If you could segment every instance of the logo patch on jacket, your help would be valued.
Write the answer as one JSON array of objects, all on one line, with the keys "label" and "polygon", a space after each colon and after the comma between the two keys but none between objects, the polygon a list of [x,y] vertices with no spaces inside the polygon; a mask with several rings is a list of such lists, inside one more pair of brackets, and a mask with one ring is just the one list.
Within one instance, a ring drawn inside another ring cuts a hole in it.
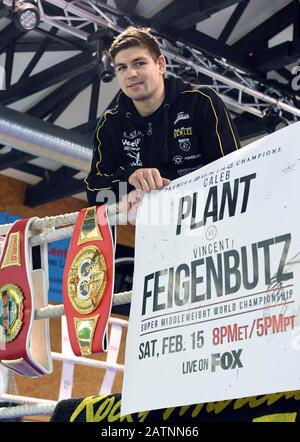
[{"label": "logo patch on jacket", "polygon": [[123,133],[123,137],[127,139],[131,139],[130,140],[140,137],[143,137],[144,136],[142,132],[138,130],[135,130],[133,131],[128,134],[124,131]]},{"label": "logo patch on jacket", "polygon": [[129,158],[134,159],[130,163],[129,162],[130,166],[143,166],[143,164],[140,158],[140,145],[139,145],[141,141],[144,136],[142,132],[138,130],[135,130],[129,133],[129,134],[124,131],[123,134],[122,143],[124,150]]},{"label": "logo patch on jacket", "polygon": [[201,154],[193,154],[195,155],[191,155],[184,158],[186,160],[196,159],[201,157],[203,155]]},{"label": "logo patch on jacket", "polygon": [[139,151],[140,149],[139,143],[141,142],[141,138],[136,138],[136,139],[132,141],[128,141],[127,139],[122,139],[122,143],[124,148],[124,151]]},{"label": "logo patch on jacket", "polygon": [[174,139],[178,138],[179,137],[185,137],[189,135],[192,135],[192,127],[182,127],[178,129],[174,129],[174,131],[173,135]]},{"label": "logo patch on jacket", "polygon": [[189,138],[184,138],[182,139],[178,139],[180,149],[181,149],[186,152],[190,150],[191,146],[191,142]]},{"label": "logo patch on jacket", "polygon": [[183,157],[179,155],[176,155],[173,159],[173,163],[176,165],[182,164],[183,162]]},{"label": "logo patch on jacket", "polygon": [[140,158],[140,152],[127,152],[127,155],[134,160],[130,163],[130,166],[143,166],[143,164]]},{"label": "logo patch on jacket", "polygon": [[176,118],[174,122],[174,125],[178,123],[181,120],[185,120],[191,117],[189,116],[191,115],[184,113],[184,111],[182,111],[178,113]]}]

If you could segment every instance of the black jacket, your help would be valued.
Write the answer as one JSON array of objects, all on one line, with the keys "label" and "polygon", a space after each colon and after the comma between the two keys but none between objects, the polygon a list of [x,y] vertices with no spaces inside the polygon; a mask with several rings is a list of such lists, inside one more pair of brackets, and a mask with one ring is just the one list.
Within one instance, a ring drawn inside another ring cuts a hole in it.
[{"label": "black jacket", "polygon": [[[240,146],[238,135],[224,104],[216,92],[208,87],[196,89],[179,79],[171,78],[165,80],[166,93],[164,103],[152,114],[144,118],[138,114],[132,101],[123,93],[119,94],[118,106],[105,112],[99,121],[95,134],[93,158],[89,175],[85,180],[87,187],[87,194],[90,206],[104,202],[103,196],[109,192],[102,192],[109,189],[116,193],[116,201],[120,199],[119,182],[127,182],[130,175],[138,168],[149,167],[157,168],[160,172],[162,177],[173,180],[215,160],[239,148]],[[127,192],[133,189],[128,185]]]}]

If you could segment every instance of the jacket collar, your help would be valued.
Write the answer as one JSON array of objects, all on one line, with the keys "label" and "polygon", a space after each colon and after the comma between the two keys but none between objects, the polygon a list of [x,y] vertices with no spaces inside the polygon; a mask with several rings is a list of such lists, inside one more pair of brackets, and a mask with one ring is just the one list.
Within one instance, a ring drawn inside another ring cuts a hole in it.
[{"label": "jacket collar", "polygon": [[137,122],[144,122],[145,120],[149,121],[149,120],[153,121],[161,118],[162,114],[164,108],[168,108],[175,102],[182,91],[186,90],[191,88],[191,85],[178,78],[171,77],[165,79],[165,98],[162,104],[154,113],[149,115],[146,117],[142,117],[137,111],[132,100],[128,97],[122,92],[120,94],[118,98],[118,108],[121,114],[124,114],[128,119],[132,119]]}]

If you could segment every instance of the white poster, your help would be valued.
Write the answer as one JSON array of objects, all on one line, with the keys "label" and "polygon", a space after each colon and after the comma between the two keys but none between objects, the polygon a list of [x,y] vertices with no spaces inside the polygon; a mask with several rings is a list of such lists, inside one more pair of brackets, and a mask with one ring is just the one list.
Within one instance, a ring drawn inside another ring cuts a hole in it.
[{"label": "white poster", "polygon": [[137,217],[134,282],[127,342],[121,414],[161,408],[237,398],[296,389],[300,388],[299,316],[300,292],[300,153],[299,149],[300,123],[296,123],[175,181],[161,191],[145,195]]}]

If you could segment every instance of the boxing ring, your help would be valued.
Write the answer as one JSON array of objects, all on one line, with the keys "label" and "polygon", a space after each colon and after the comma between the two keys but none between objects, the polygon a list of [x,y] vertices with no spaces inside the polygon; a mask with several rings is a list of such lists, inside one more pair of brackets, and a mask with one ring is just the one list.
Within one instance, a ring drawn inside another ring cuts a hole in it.
[{"label": "boxing ring", "polygon": [[[300,421],[299,354],[300,345],[299,300],[300,275],[299,270],[299,203],[295,189],[299,187],[299,160],[294,145],[299,138],[299,122],[245,149],[224,157],[217,166],[193,172],[191,184],[184,176],[180,182],[158,195],[156,210],[146,204],[142,205],[136,238],[141,247],[135,247],[135,285],[144,288],[143,297],[132,298],[130,323],[126,351],[132,350],[127,360],[122,392],[123,404],[130,399],[134,403],[125,409],[121,416],[120,395],[97,395],[85,398],[71,398],[72,408],[65,416],[65,421],[94,422],[105,414],[106,421],[114,422],[126,416],[132,421],[149,417],[165,423],[170,415],[179,420],[188,416],[191,422],[225,421],[240,422]],[[40,250],[49,243],[75,235],[80,212],[32,220],[28,244],[32,246],[40,245]],[[10,409],[0,409],[0,419],[32,415],[55,414],[60,402],[8,395],[1,395],[0,400],[18,404]],[[95,361],[83,356],[72,356],[51,351],[51,359],[124,372],[124,366],[106,361]],[[167,330],[181,327],[179,334],[162,336],[157,352],[137,354],[137,336],[140,332],[140,343],[145,342],[143,336]],[[34,323],[47,323],[49,319],[68,314],[68,305],[51,306],[44,303],[42,308],[34,308]],[[120,214],[116,207],[109,207],[108,217],[112,225],[126,223],[125,214]],[[131,302],[131,292],[113,294],[113,306]],[[157,300],[160,287],[159,274],[167,275],[161,305]],[[208,362],[203,370],[194,357],[202,347],[207,349],[199,361]],[[184,297],[174,290],[177,274],[179,283],[185,283]],[[178,377],[170,376],[168,369],[176,358]],[[110,324],[126,328],[128,322],[110,318]],[[0,234],[9,237],[12,225],[2,225]],[[185,336],[189,339],[187,357],[181,344]],[[153,323],[153,329],[139,328],[145,324],[150,327],[158,315],[165,321]],[[178,385],[184,385],[184,397],[178,395]],[[192,302],[194,310],[202,315],[189,316]],[[213,379],[219,379],[219,389],[213,390],[214,385]],[[184,193],[177,196],[176,189],[180,184]],[[166,216],[167,222],[159,222],[160,213]],[[206,347],[201,339],[203,330],[206,334]],[[221,179],[227,169],[229,174],[224,183]],[[207,186],[209,173],[213,178],[211,186]],[[206,284],[210,286],[204,285],[197,293],[197,284]],[[211,211],[211,206],[217,207],[219,201],[219,210]],[[174,208],[173,191],[176,198],[176,212]],[[152,227],[147,219],[156,220]],[[87,409],[92,410],[87,421]],[[270,145],[282,146],[271,150]],[[232,204],[234,192],[238,196]],[[170,219],[175,221],[170,230]],[[203,246],[212,246],[211,252]],[[131,338],[135,346],[129,347]],[[165,384],[169,394],[164,394]],[[204,268],[202,277],[199,266]],[[230,284],[230,275],[235,276]],[[200,331],[197,335],[189,331]],[[184,277],[180,276],[184,267]]]},{"label": "boxing ring", "polygon": [[[40,218],[36,219],[32,224],[30,229],[32,233],[29,242],[31,246],[36,246],[67,238],[72,236],[74,228],[79,212],[76,212],[68,214],[50,217]],[[20,418],[26,416],[34,416],[51,415],[57,405],[58,401],[8,394],[4,393],[0,395],[0,420],[5,419]],[[99,369],[111,369],[115,372],[124,372],[124,365],[107,361],[88,359],[90,358],[60,353],[51,351],[51,357],[53,361],[67,362]],[[44,320],[63,316],[65,312],[64,305],[50,305],[46,307],[34,310],[34,320]],[[130,303],[132,292],[121,292],[113,295],[112,306]],[[110,206],[108,213],[109,219],[111,224],[115,225],[125,221],[124,216],[117,212],[117,206]],[[123,329],[128,327],[128,321],[120,318],[110,317],[108,323],[118,325]],[[3,239],[13,224],[5,224],[0,226],[0,237]],[[19,404],[11,407],[1,407],[1,402],[5,402]],[[43,230],[43,234],[36,234],[35,232]],[[0,253],[1,251],[1,241],[0,243]]]}]

